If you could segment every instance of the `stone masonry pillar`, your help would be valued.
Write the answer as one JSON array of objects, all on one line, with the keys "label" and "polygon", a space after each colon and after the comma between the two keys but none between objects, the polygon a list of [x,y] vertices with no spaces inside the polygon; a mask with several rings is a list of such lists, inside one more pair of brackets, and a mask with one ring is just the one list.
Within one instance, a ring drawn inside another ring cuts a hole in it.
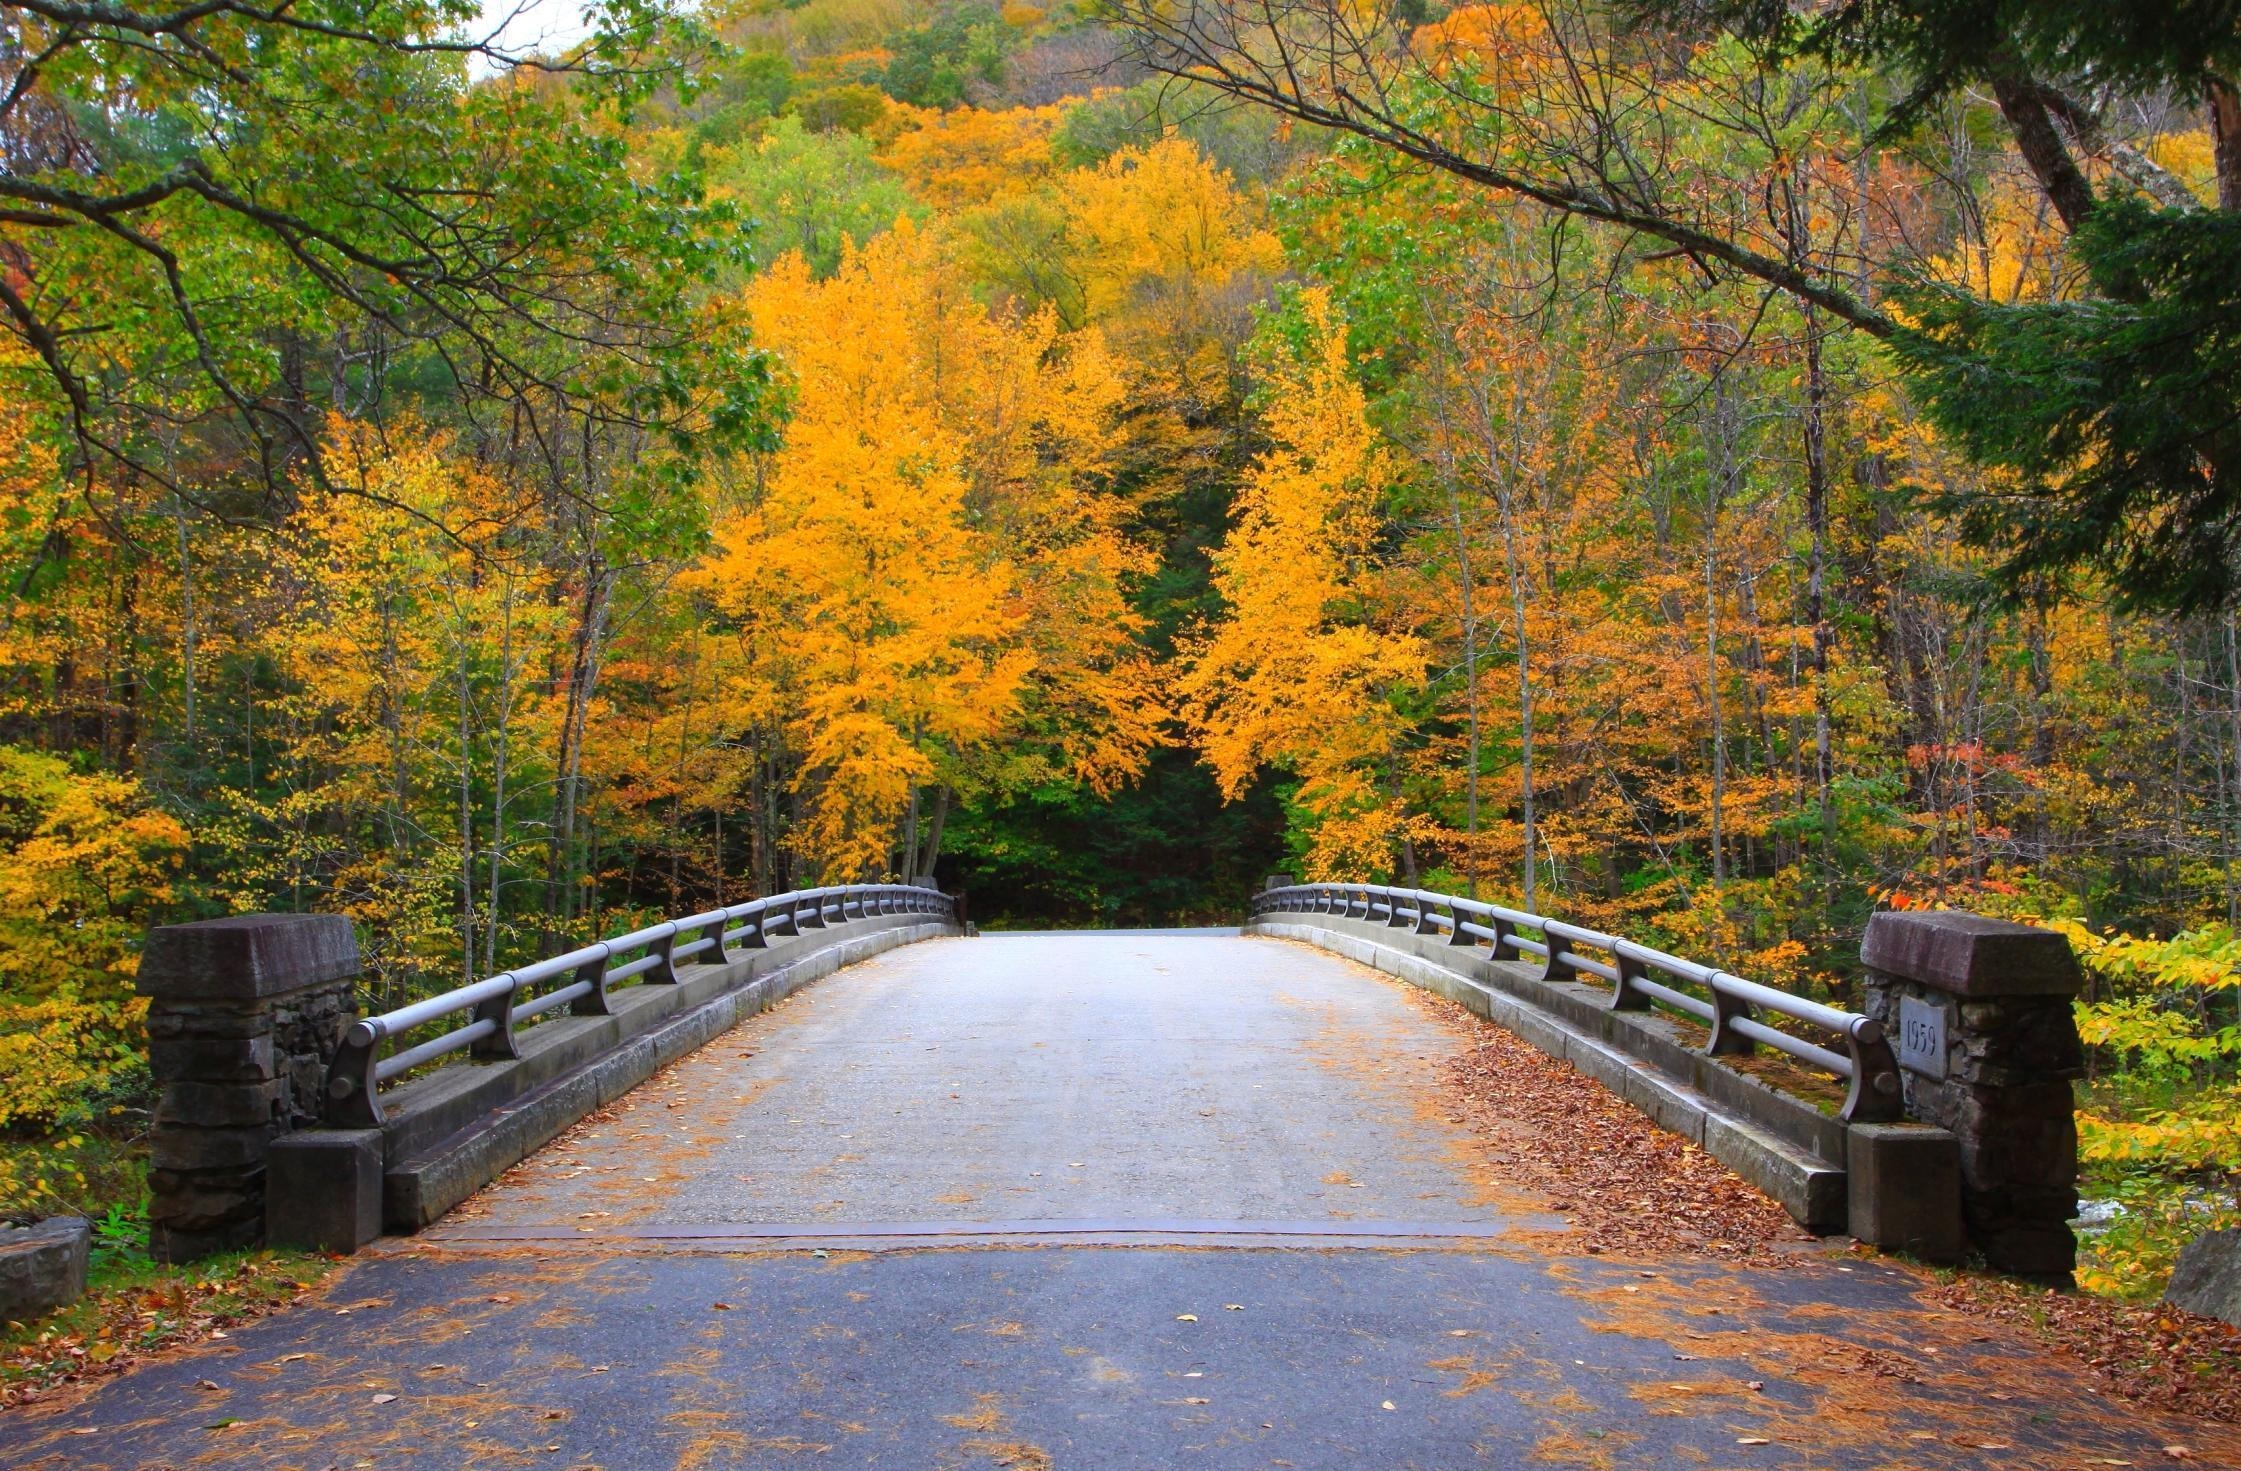
[{"label": "stone masonry pillar", "polygon": [[1867,973],[1865,1007],[1896,1043],[1907,1111],[1914,1118],[1950,1130],[1959,1139],[1963,1214],[1970,1243],[1998,1270],[2036,1278],[2066,1280],[2074,1268],[2077,1148],[2071,1080],[2082,1074],[2083,1053],[2072,1010],[2081,975],[2067,940],[2052,931],[1953,911],[1903,911],[1873,915],[1862,948]]},{"label": "stone masonry pillar", "polygon": [[179,1261],[256,1244],[264,1234],[266,1157],[273,1138],[317,1117],[326,1066],[355,1012],[351,985],[360,968],[353,931],[342,916],[257,914],[152,929],[147,939],[137,979],[138,991],[149,998],[150,1062],[159,1091],[151,1139],[151,1251],[159,1260]]}]

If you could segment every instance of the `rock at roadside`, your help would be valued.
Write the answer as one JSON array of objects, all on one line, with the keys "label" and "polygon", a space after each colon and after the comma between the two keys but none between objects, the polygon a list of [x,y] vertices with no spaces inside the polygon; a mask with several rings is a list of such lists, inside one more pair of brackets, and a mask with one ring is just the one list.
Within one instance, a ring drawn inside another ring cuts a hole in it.
[{"label": "rock at roadside", "polygon": [[2210,1231],[2188,1244],[2181,1253],[2165,1295],[2165,1301],[2184,1309],[2241,1327],[2241,1228]]},{"label": "rock at roadside", "polygon": [[91,1231],[88,1221],[78,1217],[55,1217],[26,1228],[0,1227],[0,1319],[24,1322],[53,1309],[73,1303],[86,1292]]}]

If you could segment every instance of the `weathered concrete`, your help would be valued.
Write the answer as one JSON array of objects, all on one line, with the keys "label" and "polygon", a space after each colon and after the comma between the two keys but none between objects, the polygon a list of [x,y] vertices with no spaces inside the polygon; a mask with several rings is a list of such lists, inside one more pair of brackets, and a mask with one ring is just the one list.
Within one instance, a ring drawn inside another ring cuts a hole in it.
[{"label": "weathered concrete", "polygon": [[2164,1299],[2186,1310],[2241,1326],[2241,1228],[2206,1232],[2182,1249]]},{"label": "weathered concrete", "polygon": [[[1908,1116],[1952,1131],[1958,1140],[1963,1214],[1970,1243],[2001,1271],[2066,1281],[2074,1268],[2077,1148],[2071,1080],[2083,1073],[2083,1053],[2071,1006],[2082,980],[2066,939],[2050,931],[1951,911],[1907,911],[1874,915],[1862,947],[1867,974],[1863,1009],[1900,1040],[1901,1075]],[[1903,1039],[1910,1020],[1922,1033],[1928,1050],[1911,1058]]]},{"label": "weathered concrete", "polygon": [[380,1237],[382,1224],[383,1147],[380,1130],[307,1130],[275,1140],[268,1152],[266,1202],[266,1241],[273,1246],[349,1254]]},{"label": "weathered concrete", "polygon": [[1453,1049],[1453,1037],[1394,990],[1300,947],[1230,938],[1125,934],[942,939],[881,955],[723,1038],[429,1232],[434,1240],[539,1236],[651,1238],[671,1229],[817,1224],[1398,1221],[1499,1226],[1505,1218],[1467,1168],[1468,1133],[1427,1111],[1428,1059]]},{"label": "weathered concrete", "polygon": [[1848,1165],[1848,1229],[1853,1236],[1874,1246],[1905,1251],[1926,1261],[1948,1263],[1960,1260],[1966,1242],[1961,1207],[1959,1143],[1949,1131],[1917,1124],[1860,1124],[1851,1126]]},{"label": "weathered concrete", "polygon": [[0,1321],[26,1322],[53,1309],[71,1304],[83,1296],[87,1288],[91,1235],[89,1222],[79,1217],[53,1217],[28,1227],[0,1227]]},{"label": "weathered concrete", "polygon": [[264,1234],[266,1155],[273,1140],[316,1118],[326,1067],[355,1011],[352,990],[359,963],[350,924],[342,916],[259,914],[155,928],[149,934],[135,984],[149,999],[150,1063],[159,1090],[150,1139],[151,1250],[160,1260],[182,1260],[257,1243]]}]

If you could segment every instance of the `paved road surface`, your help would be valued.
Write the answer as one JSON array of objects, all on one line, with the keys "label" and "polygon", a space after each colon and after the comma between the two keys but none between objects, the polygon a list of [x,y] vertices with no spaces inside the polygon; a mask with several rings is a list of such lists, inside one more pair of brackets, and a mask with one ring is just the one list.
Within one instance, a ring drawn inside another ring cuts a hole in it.
[{"label": "paved road surface", "polygon": [[2229,1448],[2105,1408],[2056,1360],[1930,1304],[1910,1271],[1825,1257],[1771,1272],[1563,1255],[1442,1110],[1428,1079],[1458,1037],[1397,985],[1307,948],[1238,937],[1123,934],[987,938],[912,946],[836,976],[717,1042],[528,1163],[432,1231],[351,1266],[324,1301],[241,1330],[222,1346],[130,1374],[69,1409],[0,1419],[0,1464],[15,1467],[746,1467],[1043,1468],[1872,1467],[2157,1465],[2176,1437],[2213,1465]]}]

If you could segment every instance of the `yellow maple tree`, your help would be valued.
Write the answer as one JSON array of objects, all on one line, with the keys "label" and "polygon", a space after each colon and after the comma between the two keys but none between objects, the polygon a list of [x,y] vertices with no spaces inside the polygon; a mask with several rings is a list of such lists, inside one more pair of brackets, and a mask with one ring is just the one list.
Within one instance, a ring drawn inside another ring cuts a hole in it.
[{"label": "yellow maple tree", "polygon": [[782,358],[794,406],[784,445],[742,511],[718,526],[715,553],[689,580],[729,621],[735,639],[729,697],[735,722],[780,725],[803,760],[797,786],[807,802],[795,846],[828,876],[849,877],[923,863],[905,826],[924,787],[938,794],[1064,773],[1104,787],[1136,770],[1158,735],[1152,676],[1131,642],[1137,623],[1121,594],[1122,579],[1146,565],[1093,485],[1121,391],[1117,370],[1095,333],[1061,339],[1053,313],[990,313],[963,287],[936,238],[907,224],[848,254],[831,280],[815,281],[798,257],[783,258],[750,289],[747,306],[758,338]]},{"label": "yellow maple tree", "polygon": [[1264,421],[1274,446],[1257,460],[1238,491],[1231,528],[1214,557],[1214,583],[1225,609],[1191,647],[1179,688],[1187,721],[1226,798],[1238,798],[1264,765],[1285,769],[1301,779],[1294,800],[1311,820],[1308,872],[1315,877],[1363,876],[1388,870],[1406,815],[1391,785],[1400,719],[1385,694],[1421,680],[1425,653],[1413,635],[1375,627],[1361,615],[1379,501],[1395,470],[1372,428],[1346,352],[1345,327],[1324,289],[1300,293],[1304,344],[1274,360]]}]

